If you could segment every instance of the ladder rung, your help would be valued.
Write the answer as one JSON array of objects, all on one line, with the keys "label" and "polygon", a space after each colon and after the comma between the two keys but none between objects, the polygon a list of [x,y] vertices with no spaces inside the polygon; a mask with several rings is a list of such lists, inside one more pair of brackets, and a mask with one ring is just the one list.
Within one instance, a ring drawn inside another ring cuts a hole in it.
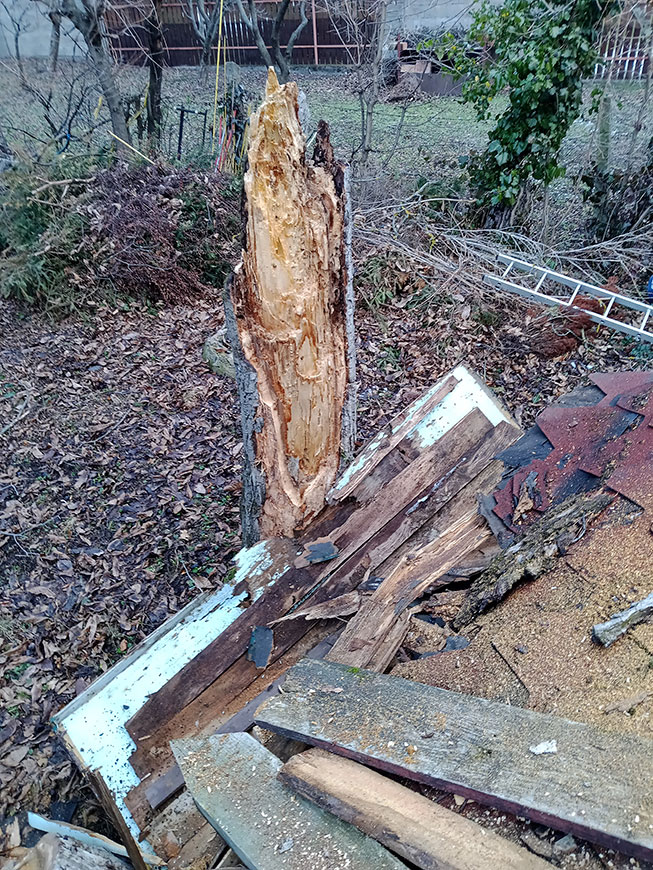
[{"label": "ladder rung", "polygon": [[579,282],[573,292],[572,295],[569,300],[569,305],[573,305],[576,298],[579,292],[581,287],[581,283]]},{"label": "ladder rung", "polygon": [[614,295],[610,300],[606,309],[603,313],[603,316],[608,317],[611,310],[614,304],[615,300]]}]

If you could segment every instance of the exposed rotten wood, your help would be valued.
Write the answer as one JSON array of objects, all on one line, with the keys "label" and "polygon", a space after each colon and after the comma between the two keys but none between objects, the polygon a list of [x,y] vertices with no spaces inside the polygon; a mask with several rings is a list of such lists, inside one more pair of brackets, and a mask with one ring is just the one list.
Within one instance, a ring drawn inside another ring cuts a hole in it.
[{"label": "exposed rotten wood", "polygon": [[402,865],[381,846],[355,829],[296,796],[276,779],[282,763],[248,734],[231,734],[198,739],[190,738],[174,742],[173,747],[190,791],[204,814],[247,866],[257,870],[327,870],[339,866],[357,870],[398,870]]},{"label": "exposed rotten wood", "polygon": [[182,861],[189,859],[202,841],[202,847],[207,858],[220,854],[225,845],[215,830],[206,821],[195,804],[189,792],[185,791],[163,809],[158,814],[147,834],[147,838],[157,854],[163,857],[168,863],[168,868],[185,867]]},{"label": "exposed rotten wood", "polygon": [[474,409],[433,444],[429,444],[400,471],[395,473],[356,511],[342,525],[331,532],[330,537],[338,548],[339,554],[328,566],[341,564],[394,517],[408,508],[417,500],[429,503],[430,514],[434,513],[468,482],[492,457],[477,457],[475,449],[479,447],[484,436],[494,431],[494,427],[479,409]]},{"label": "exposed rotten wood", "polygon": [[489,607],[502,599],[510,589],[523,579],[534,579],[551,567],[554,558],[574,541],[582,537],[588,525],[607,508],[614,499],[614,495],[602,491],[589,496],[573,495],[558,506],[550,508],[537,524],[530,527],[522,538],[500,553],[484,573],[474,581],[453,626],[457,629],[467,624]]},{"label": "exposed rotten wood", "polygon": [[297,84],[279,85],[273,70],[269,71],[265,100],[251,119],[248,155],[249,166],[244,179],[246,218],[246,238],[241,262],[226,293],[227,331],[234,353],[243,427],[245,476],[242,506],[243,541],[248,545],[262,537],[291,536],[320,512],[340,466],[343,415],[349,391],[351,353],[345,308],[353,302],[346,290],[348,281],[346,254],[344,168],[334,163],[332,149],[321,148],[319,161],[307,161],[305,140],[299,120]]},{"label": "exposed rotten wood", "polygon": [[488,803],[645,860],[653,859],[653,745],[650,740],[606,732],[590,726],[369,671],[359,671],[334,663],[303,660],[288,673],[284,694],[265,703],[255,718],[261,726],[342,754],[386,771],[440,787],[484,803]]},{"label": "exposed rotten wood", "polygon": [[[386,514],[385,523],[380,524],[369,503],[362,507],[370,521],[368,525],[360,522],[358,511],[348,517],[342,525],[334,526],[331,536],[337,543],[343,555],[327,565],[320,576],[320,580],[326,580],[342,564],[355,564],[356,553],[364,552],[375,569],[393,557],[405,543],[402,553],[415,549],[407,543],[428,523],[430,537],[435,537],[448,523],[447,505],[452,504],[458,496],[475,504],[477,492],[483,490],[485,473],[494,455],[519,437],[520,429],[504,421],[493,428],[487,424],[487,419],[477,410],[473,410],[466,421],[461,421],[444,435],[439,445],[443,456],[449,456],[441,463],[444,470],[441,477],[433,477],[402,509],[392,513],[394,487],[401,487],[404,479],[392,480],[385,486],[383,496],[378,493],[375,503],[379,511]],[[345,556],[354,548],[354,560],[347,560]],[[457,504],[454,510],[456,515],[460,509]],[[387,576],[385,563],[382,576]],[[497,466],[493,466],[492,479]],[[398,501],[403,497],[400,491]]]},{"label": "exposed rotten wood", "polygon": [[294,756],[279,771],[279,779],[303,796],[379,841],[389,849],[423,870],[488,870],[495,867],[504,870],[545,870],[551,866],[520,847],[396,782],[360,764],[319,749],[313,749]]},{"label": "exposed rotten wood", "polygon": [[[491,540],[492,535],[484,519],[474,510],[458,518],[441,536],[411,557],[407,556],[362,605],[328,655],[327,659],[357,667],[372,667],[375,660],[380,669],[389,663],[402,641],[408,626],[407,619],[402,617],[409,605],[425,591],[433,580],[444,574],[484,543]],[[392,630],[403,621],[405,630]],[[381,646],[384,654],[378,656]]]}]

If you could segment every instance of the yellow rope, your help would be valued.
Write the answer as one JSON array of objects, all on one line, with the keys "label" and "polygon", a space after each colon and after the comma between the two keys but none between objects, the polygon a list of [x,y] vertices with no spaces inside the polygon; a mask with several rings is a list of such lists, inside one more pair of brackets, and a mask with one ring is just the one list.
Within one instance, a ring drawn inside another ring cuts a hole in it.
[{"label": "yellow rope", "polygon": [[220,57],[222,37],[223,9],[224,0],[220,0],[218,43],[215,84],[214,101],[213,130],[212,131],[212,153],[215,153],[216,143],[217,110],[218,100],[219,72],[220,62]]},{"label": "yellow rope", "polygon": [[118,141],[152,165],[156,165],[155,162],[148,157],[137,149],[111,131],[109,131],[110,135],[114,137]]}]

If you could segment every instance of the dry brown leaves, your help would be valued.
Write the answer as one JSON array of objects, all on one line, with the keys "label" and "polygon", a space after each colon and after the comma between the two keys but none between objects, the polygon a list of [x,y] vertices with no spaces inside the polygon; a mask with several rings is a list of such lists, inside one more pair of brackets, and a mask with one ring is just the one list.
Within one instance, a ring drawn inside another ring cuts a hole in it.
[{"label": "dry brown leaves", "polygon": [[[67,754],[50,730],[48,717],[201,590],[213,589],[224,579],[239,542],[240,436],[234,383],[211,374],[201,359],[202,341],[220,327],[223,318],[217,297],[186,306],[158,310],[102,311],[90,321],[72,320],[57,325],[8,305],[0,316],[0,432],[10,424],[0,441],[5,459],[0,473],[0,814],[27,808],[47,812],[51,800],[81,796]],[[540,409],[594,372],[642,366],[625,355],[622,338],[603,331],[561,358],[543,361],[532,352],[524,309],[510,300],[448,288],[446,293],[432,292],[424,268],[400,264],[410,277],[393,303],[374,312],[358,308],[360,442],[374,434],[389,418],[458,362],[467,361],[504,400],[519,422],[529,426]]]},{"label": "dry brown leaves", "polygon": [[71,321],[57,325],[8,305],[1,316],[0,419],[13,423],[1,441],[4,460],[0,473],[0,814],[24,807],[46,810],[51,799],[65,797],[71,773],[69,757],[50,732],[48,717],[200,591],[219,586],[239,545],[238,503],[240,434],[236,429],[234,382],[212,376],[201,359],[202,343],[222,322],[218,303],[214,299],[189,308],[163,309],[154,314],[138,308],[128,313],[104,311],[92,322]]}]

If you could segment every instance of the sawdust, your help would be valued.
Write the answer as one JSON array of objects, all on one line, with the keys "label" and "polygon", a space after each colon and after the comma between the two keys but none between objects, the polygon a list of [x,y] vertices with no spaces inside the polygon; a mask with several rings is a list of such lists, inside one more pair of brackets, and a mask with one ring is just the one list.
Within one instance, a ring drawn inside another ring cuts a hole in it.
[{"label": "sawdust", "polygon": [[591,643],[591,626],[649,593],[653,584],[653,541],[649,532],[650,520],[645,513],[630,524],[605,525],[592,531],[547,573],[535,581],[515,589],[499,606],[472,624],[480,629],[466,649],[395,666],[393,673],[419,682],[498,700],[592,724],[603,729],[653,737],[653,695],[649,695],[631,710],[606,714],[606,709],[653,689],[653,625],[642,625],[619,640],[607,650]]}]

